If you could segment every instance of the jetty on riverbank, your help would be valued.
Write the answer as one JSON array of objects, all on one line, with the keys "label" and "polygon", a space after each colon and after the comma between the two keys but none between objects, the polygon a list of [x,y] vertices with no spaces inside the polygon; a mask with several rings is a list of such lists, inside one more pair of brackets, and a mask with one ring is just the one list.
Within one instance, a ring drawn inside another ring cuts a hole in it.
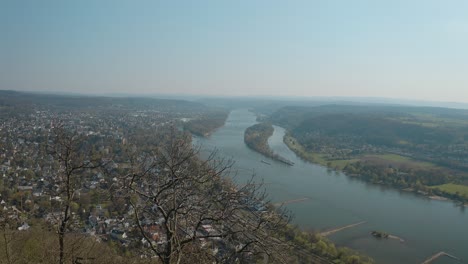
[{"label": "jetty on riverbank", "polygon": [[423,262],[421,263],[424,264],[429,264],[436,260],[437,259],[441,257],[446,256],[450,258],[454,259],[458,261],[461,261],[461,259],[457,257],[447,253],[443,251],[442,251],[435,254]]},{"label": "jetty on riverbank", "polygon": [[393,235],[389,235],[388,238],[390,239],[394,239],[398,240],[402,243],[406,242],[405,241],[403,238]]},{"label": "jetty on riverbank", "polygon": [[295,199],[284,201],[285,202],[280,202],[273,204],[276,206],[281,206],[289,204],[303,202],[308,200],[311,198],[305,197],[301,198]]},{"label": "jetty on riverbank", "polygon": [[355,227],[363,224],[367,222],[368,221],[362,221],[357,223],[356,223],[340,227],[331,230],[325,231],[320,233],[320,235],[325,237],[343,230]]}]

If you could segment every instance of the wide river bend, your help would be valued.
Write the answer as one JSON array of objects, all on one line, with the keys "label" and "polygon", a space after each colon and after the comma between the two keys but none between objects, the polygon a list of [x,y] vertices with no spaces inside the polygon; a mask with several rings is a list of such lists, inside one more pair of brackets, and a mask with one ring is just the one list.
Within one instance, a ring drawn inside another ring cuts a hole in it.
[{"label": "wide river bend", "polygon": [[[328,237],[339,246],[346,246],[373,257],[377,263],[420,263],[437,252],[444,251],[462,259],[462,263],[468,263],[468,212],[448,201],[437,201],[413,194],[366,183],[329,170],[323,167],[303,161],[292,152],[283,142],[284,129],[276,126],[273,136],[269,138],[270,147],[277,153],[294,162],[294,167],[277,162],[249,149],[243,142],[243,136],[246,128],[256,123],[256,116],[245,108],[231,111],[225,125],[208,138],[194,137],[194,144],[201,146],[204,153],[217,148],[220,155],[234,159],[238,175],[235,180],[241,182],[250,178],[253,172],[260,179],[264,180],[266,189],[272,202],[282,202],[296,199],[301,202],[287,204],[287,208],[294,214],[293,222],[305,230],[320,231],[365,221],[364,224],[332,234]],[[395,239],[377,239],[369,234],[374,230],[380,230],[405,239],[403,243]],[[446,257],[441,257],[432,263],[461,263]],[[266,161],[272,165],[261,162]]]}]

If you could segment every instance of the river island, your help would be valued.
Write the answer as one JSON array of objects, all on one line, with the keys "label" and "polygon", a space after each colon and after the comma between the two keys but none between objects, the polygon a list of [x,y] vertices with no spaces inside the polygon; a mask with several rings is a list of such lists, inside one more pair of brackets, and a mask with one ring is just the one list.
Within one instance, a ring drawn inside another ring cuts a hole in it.
[{"label": "river island", "polygon": [[[271,123],[259,123],[249,127],[245,130],[244,137],[244,141],[247,146],[252,149],[272,159],[283,163],[292,167],[295,164],[293,162],[277,154],[272,151],[268,144],[268,138],[273,135],[274,129]],[[263,163],[268,164],[268,162],[262,161]]]}]

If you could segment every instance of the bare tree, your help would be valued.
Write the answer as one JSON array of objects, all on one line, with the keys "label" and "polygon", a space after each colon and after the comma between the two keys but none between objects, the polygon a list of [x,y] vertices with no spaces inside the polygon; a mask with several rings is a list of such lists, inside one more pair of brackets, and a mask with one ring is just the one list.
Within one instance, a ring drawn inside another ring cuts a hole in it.
[{"label": "bare tree", "polygon": [[226,263],[234,263],[266,257],[271,261],[285,261],[284,253],[287,246],[285,242],[273,236],[274,232],[287,224],[289,219],[283,210],[267,209],[266,197],[261,184],[257,184],[252,180],[241,186],[237,186],[230,181],[228,176],[232,174],[233,161],[221,159],[214,153],[204,160],[199,159],[198,150],[193,148],[190,141],[174,132],[157,147],[145,150],[134,148],[129,158],[132,165],[128,174],[121,178],[119,194],[126,196],[133,212],[135,223],[143,242],[152,254],[157,256],[164,264],[177,263],[192,263],[196,261]]},{"label": "bare tree", "polygon": [[14,229],[16,226],[18,221],[16,212],[14,212],[5,206],[4,208],[0,208],[0,232],[1,236],[0,241],[1,248],[0,249],[1,254],[0,255],[0,263],[6,263],[10,264],[15,263],[15,259],[12,255],[12,247],[11,245],[14,239]]},{"label": "bare tree", "polygon": [[85,173],[91,170],[99,168],[104,165],[103,160],[100,155],[94,152],[84,137],[70,132],[65,129],[62,124],[52,129],[50,143],[47,147],[48,154],[50,155],[55,166],[56,172],[52,179],[53,188],[49,190],[51,196],[58,197],[59,203],[59,213],[54,214],[59,246],[59,263],[65,263],[65,236],[70,230],[73,222],[72,203],[77,200],[77,195],[81,188],[85,178]]}]

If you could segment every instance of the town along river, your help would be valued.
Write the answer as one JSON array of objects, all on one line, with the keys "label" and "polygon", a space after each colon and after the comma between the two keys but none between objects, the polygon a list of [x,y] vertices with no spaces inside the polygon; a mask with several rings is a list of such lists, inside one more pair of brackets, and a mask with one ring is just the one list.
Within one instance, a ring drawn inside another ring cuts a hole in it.
[{"label": "town along river", "polygon": [[[373,257],[377,263],[420,263],[438,252],[443,251],[461,258],[463,263],[468,263],[468,212],[456,206],[452,202],[431,200],[425,197],[380,186],[368,184],[320,166],[303,161],[287,148],[283,141],[284,129],[276,126],[273,136],[269,140],[270,147],[278,154],[294,162],[294,167],[270,159],[248,148],[243,141],[244,130],[257,122],[254,114],[245,109],[232,111],[225,125],[208,138],[194,138],[194,143],[201,146],[204,152],[216,148],[221,156],[235,159],[238,174],[235,180],[240,183],[250,178],[253,173],[264,181],[266,189],[273,203],[292,201],[285,206],[294,214],[293,222],[305,230],[322,231],[365,221],[365,223],[331,234],[327,237],[340,246],[346,246]],[[379,230],[404,239],[404,243],[395,239],[378,239],[369,234],[374,230]],[[441,257],[432,263],[460,263],[447,257]]]}]

